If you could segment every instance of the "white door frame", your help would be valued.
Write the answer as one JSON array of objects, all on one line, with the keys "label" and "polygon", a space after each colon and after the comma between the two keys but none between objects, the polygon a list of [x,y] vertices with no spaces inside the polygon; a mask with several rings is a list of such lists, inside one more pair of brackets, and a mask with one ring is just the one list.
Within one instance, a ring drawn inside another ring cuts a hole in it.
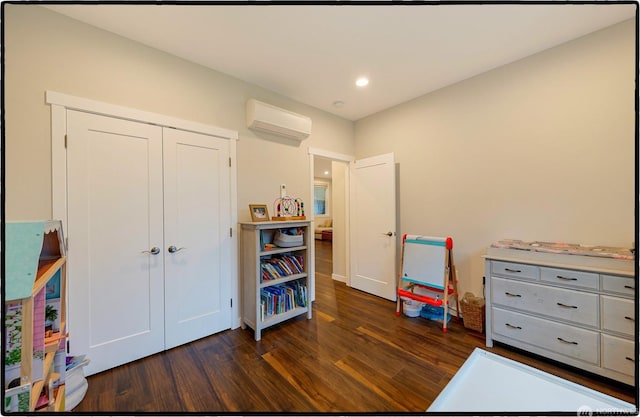
[{"label": "white door frame", "polygon": [[[308,211],[311,222],[311,230],[315,230],[315,226],[313,206],[314,196],[314,157],[317,156],[337,161],[349,163],[355,160],[353,156],[315,148],[309,147],[308,152],[309,156],[310,182],[308,201],[310,202]],[[350,276],[349,272],[351,263],[349,250],[350,236],[349,226],[350,207],[349,170],[345,169],[345,194],[344,198],[345,204],[345,223],[347,226],[345,232],[345,239],[346,249],[345,260],[347,267],[346,285],[350,287]],[[315,245],[311,245],[311,259],[315,259]],[[312,300],[315,299],[315,278],[312,288]],[[311,273],[315,277],[315,262],[314,260]]]},{"label": "white door frame", "polygon": [[229,140],[231,165],[230,180],[231,245],[230,250],[230,268],[231,282],[230,288],[233,301],[231,312],[232,322],[230,328],[234,329],[240,326],[240,299],[238,280],[238,241],[237,196],[237,149],[238,132],[231,130],[208,125],[164,115],[78,97],[51,91],[46,91],[45,102],[51,106],[52,202],[52,218],[62,220],[63,228],[67,228],[67,159],[65,143],[65,138],[67,129],[66,120],[66,110],[76,110],[101,115],[152,124],[213,136]]}]

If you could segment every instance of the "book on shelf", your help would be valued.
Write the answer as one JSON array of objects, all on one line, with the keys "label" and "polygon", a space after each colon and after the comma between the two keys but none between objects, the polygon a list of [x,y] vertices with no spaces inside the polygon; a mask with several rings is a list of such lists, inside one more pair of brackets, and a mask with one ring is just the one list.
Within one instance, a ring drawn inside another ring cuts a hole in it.
[{"label": "book on shelf", "polygon": [[266,318],[298,308],[307,306],[307,287],[299,281],[290,282],[263,288],[260,295],[261,299],[261,319],[263,322]]},{"label": "book on shelf", "polygon": [[302,256],[290,255],[281,256],[269,258],[265,258],[260,261],[262,281],[267,280],[271,280],[286,277],[292,275],[299,274],[304,272],[304,259]]}]

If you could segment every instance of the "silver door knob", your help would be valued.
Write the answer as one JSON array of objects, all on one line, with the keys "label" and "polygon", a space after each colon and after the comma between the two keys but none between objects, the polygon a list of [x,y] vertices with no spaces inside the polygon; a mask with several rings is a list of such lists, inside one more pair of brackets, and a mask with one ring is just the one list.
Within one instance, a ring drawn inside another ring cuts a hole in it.
[{"label": "silver door knob", "polygon": [[150,254],[155,255],[159,254],[160,252],[160,248],[156,247],[152,247],[150,250],[142,251],[142,253]]},{"label": "silver door knob", "polygon": [[179,252],[180,251],[187,248],[183,247],[177,248],[176,246],[172,245],[168,247],[168,252],[173,253]]}]

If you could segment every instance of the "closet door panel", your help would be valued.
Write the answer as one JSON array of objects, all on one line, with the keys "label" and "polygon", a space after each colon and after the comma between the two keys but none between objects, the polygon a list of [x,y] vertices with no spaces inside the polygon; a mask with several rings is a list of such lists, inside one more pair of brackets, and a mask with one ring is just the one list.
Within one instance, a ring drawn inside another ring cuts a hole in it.
[{"label": "closet door panel", "polygon": [[167,349],[207,336],[230,327],[230,279],[229,260],[230,252],[229,145],[228,140],[174,129],[164,129],[165,234],[165,341]]},{"label": "closet door panel", "polygon": [[68,110],[67,152],[68,164],[69,312],[69,325],[73,338],[71,353],[86,354],[92,360],[84,371],[90,375],[160,351],[164,348],[164,309],[163,252],[153,255],[150,248],[163,246],[162,221],[162,128],[150,125]]}]

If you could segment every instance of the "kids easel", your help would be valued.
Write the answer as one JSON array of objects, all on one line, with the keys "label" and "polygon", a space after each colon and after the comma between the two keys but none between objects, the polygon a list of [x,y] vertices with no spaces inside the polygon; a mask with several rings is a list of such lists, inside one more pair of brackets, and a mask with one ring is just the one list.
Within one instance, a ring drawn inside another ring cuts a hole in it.
[{"label": "kids easel", "polygon": [[[459,305],[458,301],[457,278],[452,253],[453,240],[450,236],[445,238],[404,234],[402,240],[401,270],[398,281],[398,294],[396,315],[400,315],[402,304],[402,298],[414,300],[436,307],[443,307],[443,332],[447,332],[447,321],[450,298],[455,297],[457,310]],[[459,311],[456,311],[457,318],[460,318]],[[414,290],[421,289],[419,293]]]}]

